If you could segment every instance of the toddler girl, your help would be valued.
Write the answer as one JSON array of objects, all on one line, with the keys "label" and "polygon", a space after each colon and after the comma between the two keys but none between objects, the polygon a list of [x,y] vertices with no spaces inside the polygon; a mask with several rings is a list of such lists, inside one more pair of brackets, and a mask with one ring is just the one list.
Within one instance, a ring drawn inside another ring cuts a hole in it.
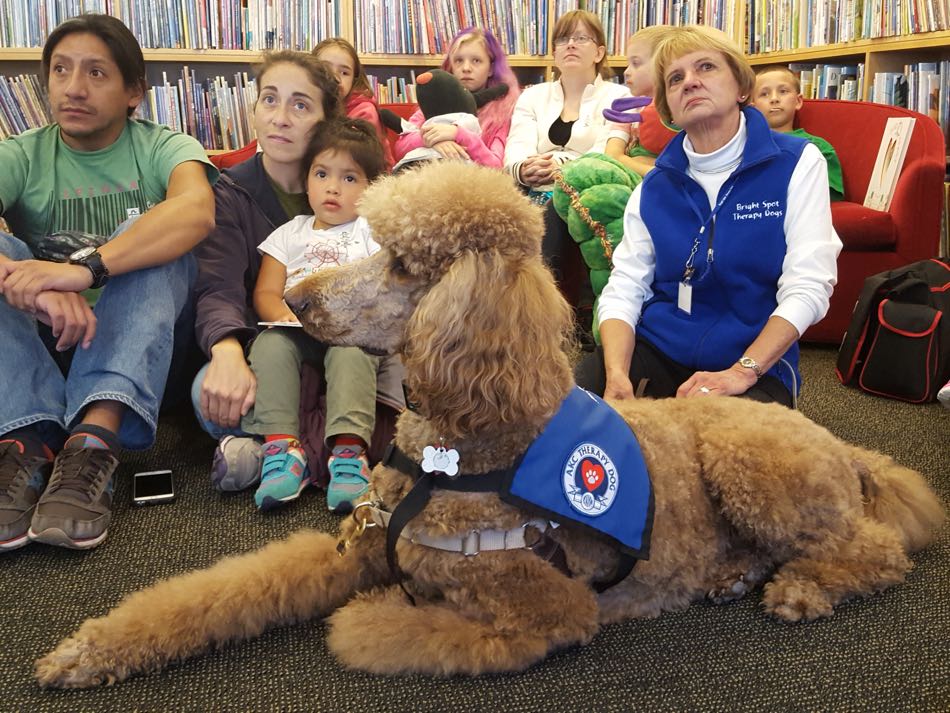
[{"label": "toddler girl", "polygon": [[[300,369],[303,361],[323,361],[326,386],[326,440],[332,452],[329,462],[330,479],[326,501],[331,512],[347,512],[368,487],[369,468],[365,452],[375,425],[377,359],[357,348],[329,347],[314,340],[295,325],[270,328],[259,335],[250,348],[249,363],[257,381],[257,401],[241,422],[244,432],[262,435],[265,440],[261,482],[254,499],[258,507],[266,510],[296,498],[309,482],[306,456],[299,440]],[[374,127],[364,120],[344,118],[321,122],[315,129],[303,161],[307,194],[314,215],[301,215],[279,227],[258,248],[264,257],[254,291],[254,307],[262,321],[298,323],[283,298],[285,291],[317,270],[367,257],[378,250],[365,221],[357,217],[356,204],[368,184],[385,170],[384,152]]]}]

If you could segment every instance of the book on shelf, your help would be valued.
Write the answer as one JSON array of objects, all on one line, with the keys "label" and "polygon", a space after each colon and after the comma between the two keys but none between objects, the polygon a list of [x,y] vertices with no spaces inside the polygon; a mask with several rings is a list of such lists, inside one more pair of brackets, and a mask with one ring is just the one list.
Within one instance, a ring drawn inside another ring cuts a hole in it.
[{"label": "book on shelf", "polygon": [[[547,54],[547,0],[354,0],[354,43],[360,53],[375,54],[444,54],[452,37],[464,28],[474,26],[484,27],[493,33],[508,55],[538,56]],[[630,0],[618,0],[625,3]]]},{"label": "book on shelf", "polygon": [[888,211],[906,155],[916,121],[914,117],[892,117],[887,120],[863,205],[878,211]]},{"label": "book on shelf", "polygon": [[0,139],[48,124],[51,120],[47,96],[44,88],[36,75],[21,75],[13,77],[0,76]]},{"label": "book on shelf", "polygon": [[416,103],[415,71],[411,71],[409,80],[401,77],[391,77],[387,79],[382,79],[369,73],[367,76],[377,104],[392,103]]}]

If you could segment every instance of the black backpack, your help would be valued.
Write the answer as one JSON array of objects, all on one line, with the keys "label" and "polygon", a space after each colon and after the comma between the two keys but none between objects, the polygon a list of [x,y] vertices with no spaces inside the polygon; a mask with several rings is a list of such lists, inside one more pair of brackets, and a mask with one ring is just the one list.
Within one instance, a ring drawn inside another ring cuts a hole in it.
[{"label": "black backpack", "polygon": [[916,403],[935,400],[937,391],[950,379],[950,259],[941,258],[925,260],[866,278],[838,354],[836,373],[842,384],[853,384],[870,393]]}]

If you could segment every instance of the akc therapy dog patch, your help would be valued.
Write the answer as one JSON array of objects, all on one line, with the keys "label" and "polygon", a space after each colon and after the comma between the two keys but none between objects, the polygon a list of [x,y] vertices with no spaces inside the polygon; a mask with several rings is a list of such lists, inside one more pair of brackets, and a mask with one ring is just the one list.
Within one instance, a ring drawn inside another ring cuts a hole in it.
[{"label": "akc therapy dog patch", "polygon": [[545,429],[532,444],[516,468],[511,471],[502,485],[501,496],[503,500],[527,510],[539,513],[557,523],[575,523],[593,534],[611,541],[623,552],[641,559],[648,558],[653,515],[653,495],[649,476],[636,436],[621,416],[597,396],[575,386]]},{"label": "akc therapy dog patch", "polygon": [[584,443],[576,448],[569,457],[562,475],[564,492],[571,506],[581,514],[594,517],[604,514],[614,503],[618,489],[618,481],[617,470],[612,460],[603,450],[593,443]]}]

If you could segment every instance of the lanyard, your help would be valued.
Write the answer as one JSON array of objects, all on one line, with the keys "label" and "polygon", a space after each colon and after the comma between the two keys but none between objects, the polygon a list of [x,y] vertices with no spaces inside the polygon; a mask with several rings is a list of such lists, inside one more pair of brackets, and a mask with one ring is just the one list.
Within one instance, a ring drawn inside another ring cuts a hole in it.
[{"label": "lanyard", "polygon": [[[690,253],[685,263],[682,283],[689,284],[694,274],[696,269],[693,264],[695,256],[698,251],[700,244],[700,240],[706,230],[707,226],[710,227],[710,235],[706,259],[707,265],[711,264],[714,258],[713,241],[714,233],[715,217],[723,206],[731,193],[735,185],[735,181],[733,181],[712,212],[700,228],[697,235],[694,240]],[[708,268],[703,274],[700,279],[708,273]]]}]

